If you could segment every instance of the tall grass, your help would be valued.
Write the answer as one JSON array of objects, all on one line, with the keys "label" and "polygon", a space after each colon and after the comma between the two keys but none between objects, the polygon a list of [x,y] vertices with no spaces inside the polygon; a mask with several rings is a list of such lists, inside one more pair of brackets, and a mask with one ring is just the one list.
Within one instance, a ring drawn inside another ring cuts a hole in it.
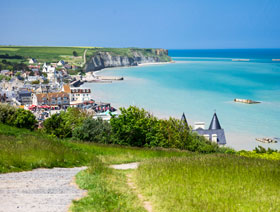
[{"label": "tall grass", "polygon": [[107,164],[130,162],[146,160],[147,159],[157,157],[170,157],[191,155],[190,153],[185,151],[135,148],[125,147],[113,145],[100,145],[92,143],[78,142],[58,139],[42,133],[40,131],[32,132],[26,129],[21,129],[2,124],[0,122],[0,173],[16,171],[29,170],[36,168],[43,167],[51,168],[52,167],[68,167],[89,165],[94,157],[97,157]]},{"label": "tall grass", "polygon": [[68,148],[64,145],[57,139],[45,138],[35,133],[28,132],[28,130],[18,130],[17,128],[9,127],[3,127],[1,124],[0,132],[6,129],[6,134],[0,133],[0,173],[11,172],[15,171],[30,170],[35,168],[44,167],[48,168],[55,167],[69,167],[85,165],[90,159],[89,155],[84,154],[78,151]]},{"label": "tall grass", "polygon": [[211,155],[197,155],[192,157],[152,159],[143,163],[136,172],[134,176],[138,186],[145,196],[151,200],[156,211],[216,211],[279,211],[280,205],[279,191],[280,189],[280,165],[279,161],[270,161],[259,159],[247,158],[233,155],[217,154]]},{"label": "tall grass", "polygon": [[88,190],[88,195],[84,198],[78,201],[74,201],[74,205],[72,206],[71,211],[93,211],[97,212],[110,211],[131,212],[132,211],[139,212],[143,212],[145,211],[137,197],[127,186],[126,178],[125,174],[109,168],[104,164],[96,157],[92,162],[88,170],[79,173],[76,177],[76,181],[80,187],[80,188]]}]

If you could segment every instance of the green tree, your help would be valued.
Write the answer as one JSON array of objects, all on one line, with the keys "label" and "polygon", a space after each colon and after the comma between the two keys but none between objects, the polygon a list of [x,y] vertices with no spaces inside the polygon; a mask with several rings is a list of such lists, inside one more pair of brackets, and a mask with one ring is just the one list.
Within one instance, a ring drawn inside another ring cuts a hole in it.
[{"label": "green tree", "polygon": [[77,108],[68,108],[66,112],[62,112],[58,115],[56,114],[45,120],[43,124],[44,130],[46,133],[55,135],[58,137],[63,138],[67,138],[72,137],[72,133],[73,131],[76,127],[80,127],[87,116],[86,113],[81,110]]},{"label": "green tree", "polygon": [[60,115],[59,114],[55,114],[50,117],[51,118],[46,119],[43,123],[43,131],[49,134],[54,135],[60,138],[63,138],[68,136],[69,132],[70,131],[63,126],[65,126],[64,121]]},{"label": "green tree", "polygon": [[40,81],[38,80],[34,80],[36,81],[32,81],[31,84],[40,84]]},{"label": "green tree", "polygon": [[15,115],[14,113],[15,117],[14,120],[13,125],[19,128],[25,128],[29,129],[34,130],[35,126],[37,122],[35,117],[30,111],[23,109],[19,108],[21,109],[17,109]]},{"label": "green tree", "polygon": [[73,51],[73,56],[76,57],[78,56],[78,53],[75,51]]},{"label": "green tree", "polygon": [[153,140],[156,122],[157,122],[156,118],[143,109],[140,109],[134,106],[130,106],[128,109],[120,108],[121,114],[118,118],[114,117],[111,119],[110,123],[112,127],[112,131],[115,139],[114,142],[122,145],[141,146],[148,146],[152,139]]},{"label": "green tree", "polygon": [[106,121],[104,121],[100,118],[96,119],[88,118],[84,120],[83,124],[79,127],[75,128],[74,132],[73,133],[73,138],[84,141],[90,141],[100,143],[110,143],[111,129],[111,128],[110,124]]},{"label": "green tree", "polygon": [[16,108],[12,106],[8,105],[0,104],[0,122],[1,122],[8,125],[14,126],[20,128],[25,128],[33,130],[35,127],[37,122],[35,117],[30,111],[19,108]]}]

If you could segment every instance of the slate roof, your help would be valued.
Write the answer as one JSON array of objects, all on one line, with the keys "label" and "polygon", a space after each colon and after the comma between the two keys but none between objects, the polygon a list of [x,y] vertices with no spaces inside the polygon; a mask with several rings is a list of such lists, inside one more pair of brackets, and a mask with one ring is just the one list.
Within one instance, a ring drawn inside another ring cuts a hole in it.
[{"label": "slate roof", "polygon": [[214,130],[218,129],[222,129],[217,116],[216,113],[214,113],[211,123],[209,127],[209,130],[212,130],[210,129]]},{"label": "slate roof", "polygon": [[207,130],[200,128],[192,131],[199,133],[197,134],[202,135],[209,135],[209,139],[212,140],[212,135],[215,134],[217,135],[217,143],[220,145],[225,145],[226,143],[226,139],[224,131],[224,129],[222,129],[220,124],[216,113],[214,113],[212,120],[210,124],[209,129],[205,129]]},{"label": "slate roof", "polygon": [[181,118],[181,122],[184,124],[188,125],[188,123],[184,113],[183,113]]}]

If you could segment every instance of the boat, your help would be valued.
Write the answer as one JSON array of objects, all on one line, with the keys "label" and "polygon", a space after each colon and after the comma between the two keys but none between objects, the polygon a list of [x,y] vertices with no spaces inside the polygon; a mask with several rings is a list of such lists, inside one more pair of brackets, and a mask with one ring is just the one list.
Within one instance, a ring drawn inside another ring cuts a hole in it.
[{"label": "boat", "polygon": [[272,59],[272,61],[280,61],[280,59]]},{"label": "boat", "polygon": [[232,61],[240,61],[247,62],[251,60],[249,59],[232,59]]},{"label": "boat", "polygon": [[276,139],[270,138],[256,138],[257,141],[264,143],[277,143],[278,141]]},{"label": "boat", "polygon": [[249,104],[255,104],[262,103],[260,101],[256,101],[248,99],[240,99],[236,98],[235,100],[234,98],[234,102],[244,103]]}]

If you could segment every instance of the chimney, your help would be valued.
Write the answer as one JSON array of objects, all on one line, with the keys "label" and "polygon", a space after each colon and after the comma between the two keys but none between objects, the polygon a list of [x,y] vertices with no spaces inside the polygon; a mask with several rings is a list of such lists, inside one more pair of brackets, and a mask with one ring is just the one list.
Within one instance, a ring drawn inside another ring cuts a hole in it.
[{"label": "chimney", "polygon": [[203,122],[195,122],[194,129],[194,130],[199,129],[203,129],[204,131],[205,127],[205,123]]}]

